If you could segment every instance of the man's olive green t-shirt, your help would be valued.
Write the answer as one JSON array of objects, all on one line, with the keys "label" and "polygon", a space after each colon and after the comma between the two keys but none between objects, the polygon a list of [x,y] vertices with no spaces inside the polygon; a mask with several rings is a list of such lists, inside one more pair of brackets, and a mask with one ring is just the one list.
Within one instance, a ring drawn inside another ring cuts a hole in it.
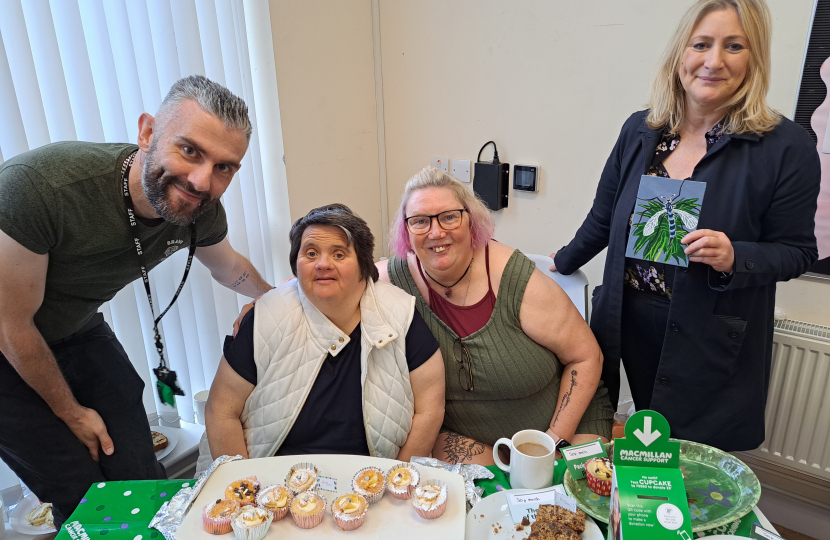
[{"label": "man's olive green t-shirt", "polygon": [[[37,254],[48,254],[49,258],[43,302],[34,317],[34,323],[47,342],[69,336],[83,326],[97,311],[101,304],[112,299],[123,287],[140,277],[140,265],[134,244],[134,233],[140,238],[148,271],[178,250],[190,246],[190,229],[166,222],[153,226],[140,223],[130,230],[121,184],[121,170],[123,163],[138,147],[130,144],[102,144],[82,142],[59,142],[15,156],[0,166],[0,229],[24,247]],[[219,243],[227,235],[227,220],[220,202],[197,218],[197,247],[204,247]],[[154,298],[157,310],[159,301]]]}]

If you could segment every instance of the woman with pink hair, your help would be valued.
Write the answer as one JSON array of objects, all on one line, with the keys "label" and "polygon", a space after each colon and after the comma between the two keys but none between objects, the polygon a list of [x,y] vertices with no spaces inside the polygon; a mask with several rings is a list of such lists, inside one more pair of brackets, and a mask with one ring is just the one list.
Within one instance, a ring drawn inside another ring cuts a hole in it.
[{"label": "woman with pink hair", "polygon": [[495,225],[485,205],[458,180],[430,166],[409,179],[391,230],[392,259],[378,263],[380,280],[388,281],[416,297],[416,307],[440,345],[445,364],[446,398],[444,424],[433,449],[433,457],[452,463],[492,464],[492,445],[501,437],[510,437],[519,430],[533,429],[549,433],[558,448],[599,437],[610,438],[613,412],[601,382],[602,356],[594,336],[566,294],[519,251],[491,239]]}]

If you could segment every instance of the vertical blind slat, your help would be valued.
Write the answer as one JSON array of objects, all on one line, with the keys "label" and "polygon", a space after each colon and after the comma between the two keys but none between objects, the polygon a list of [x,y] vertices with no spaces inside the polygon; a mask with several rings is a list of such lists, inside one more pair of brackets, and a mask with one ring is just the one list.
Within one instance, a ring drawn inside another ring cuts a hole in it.
[{"label": "vertical blind slat", "polygon": [[85,43],[79,7],[77,1],[51,0],[50,4],[56,37],[63,66],[63,70],[76,133],[78,140],[94,142],[105,142],[104,134],[89,57]]},{"label": "vertical blind slat", "polygon": [[22,4],[24,17],[44,110],[51,141],[76,140],[76,134],[69,97],[50,7],[49,0],[28,0]]},{"label": "vertical blind slat", "polygon": [[7,59],[7,56],[1,29],[0,30],[0,104],[4,104],[0,108],[0,149],[8,159],[20,153],[27,151],[29,147],[21,114],[11,73]]},{"label": "vertical blind slat", "polygon": [[3,6],[3,15],[0,19],[0,28],[7,54],[7,60],[29,148],[36,148],[51,142],[47,123],[28,36],[22,6],[20,0],[6,0]]}]

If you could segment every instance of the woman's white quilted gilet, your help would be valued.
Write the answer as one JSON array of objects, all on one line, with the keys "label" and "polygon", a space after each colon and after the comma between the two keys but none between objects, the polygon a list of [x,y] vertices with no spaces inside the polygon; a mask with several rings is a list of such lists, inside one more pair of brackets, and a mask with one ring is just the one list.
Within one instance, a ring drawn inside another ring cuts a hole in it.
[{"label": "woman's white quilted gilet", "polygon": [[[274,456],[291,429],[328,354],[335,356],[349,343],[350,338],[325,317],[308,299],[299,287],[296,279],[262,296],[257,302],[254,320],[254,352],[257,371],[257,385],[247,400],[241,418],[249,458]],[[405,338],[414,314],[415,298],[389,283],[368,281],[360,303],[361,317],[361,382],[363,389],[363,414],[370,455],[394,459],[407,438],[414,413],[414,397],[411,388],[405,346]],[[201,473],[209,467],[212,461],[206,437],[202,437],[196,473]]]}]

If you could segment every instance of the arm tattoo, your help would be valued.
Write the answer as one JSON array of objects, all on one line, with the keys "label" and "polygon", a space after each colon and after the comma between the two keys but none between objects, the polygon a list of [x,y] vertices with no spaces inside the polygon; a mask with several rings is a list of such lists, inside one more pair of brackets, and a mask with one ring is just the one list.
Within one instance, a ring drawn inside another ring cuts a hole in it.
[{"label": "arm tattoo", "polygon": [[453,464],[464,462],[470,460],[473,456],[478,455],[483,453],[485,448],[484,444],[475,440],[453,432],[448,432],[443,449],[446,454],[446,462]]},{"label": "arm tattoo", "polygon": [[553,426],[555,426],[558,419],[559,415],[566,407],[569,404],[574,387],[578,385],[575,379],[577,375],[577,371],[572,369],[571,374],[571,382],[570,387],[563,397],[561,405],[555,417],[553,422]]},{"label": "arm tattoo", "polygon": [[231,288],[236,288],[246,281],[247,281],[250,276],[249,272],[245,271],[235,282],[231,284]]}]

